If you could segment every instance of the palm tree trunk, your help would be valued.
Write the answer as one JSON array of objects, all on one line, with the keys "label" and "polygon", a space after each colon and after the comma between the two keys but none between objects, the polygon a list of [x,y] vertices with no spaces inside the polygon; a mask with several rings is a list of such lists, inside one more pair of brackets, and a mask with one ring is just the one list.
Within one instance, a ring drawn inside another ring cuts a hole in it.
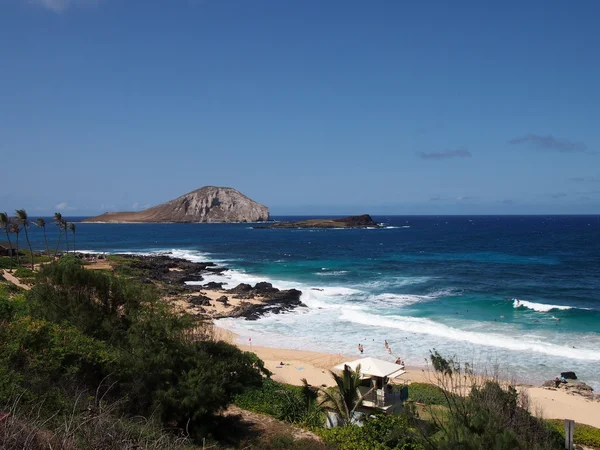
[{"label": "palm tree trunk", "polygon": [[47,252],[48,259],[50,256],[48,244],[46,232],[45,226],[43,229],[44,233],[45,244]]},{"label": "palm tree trunk", "polygon": [[59,228],[58,232],[59,231],[58,237],[57,244],[55,251],[54,257],[56,260],[58,250],[60,245],[60,240],[62,236],[62,232]]},{"label": "palm tree trunk", "polygon": [[28,235],[27,226],[24,226],[26,236],[26,240],[29,248],[30,249],[31,267],[32,272],[34,269],[34,258],[32,249]]},{"label": "palm tree trunk", "polygon": [[76,249],[76,243],[75,238],[76,240],[75,235],[75,233],[73,233],[73,252],[75,255]]},{"label": "palm tree trunk", "polygon": [[19,233],[16,233],[16,237],[17,257],[17,266],[20,267],[19,247]]},{"label": "palm tree trunk", "polygon": [[9,235],[8,230],[8,225],[5,229],[5,231],[8,243],[9,243],[10,259],[10,268],[9,270],[12,274],[13,263],[13,259],[12,250],[13,252],[12,246]]},{"label": "palm tree trunk", "polygon": [[66,224],[65,223],[64,233],[65,231],[66,248],[66,252],[69,253],[68,235]]}]

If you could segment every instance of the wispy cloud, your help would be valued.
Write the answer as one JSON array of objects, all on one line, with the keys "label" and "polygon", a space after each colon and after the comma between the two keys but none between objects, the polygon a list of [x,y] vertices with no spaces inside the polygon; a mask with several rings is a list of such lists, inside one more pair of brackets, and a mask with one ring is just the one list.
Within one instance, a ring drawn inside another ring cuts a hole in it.
[{"label": "wispy cloud", "polygon": [[57,13],[61,13],[67,9],[72,6],[84,6],[95,5],[102,0],[26,0],[30,3],[33,3],[41,6],[53,11]]},{"label": "wispy cloud", "polygon": [[471,152],[466,148],[466,147],[462,146],[455,149],[447,149],[443,151],[439,152],[417,152],[417,154],[420,158],[427,159],[433,159],[437,160],[441,159],[458,158],[467,158],[472,156]]},{"label": "wispy cloud", "polygon": [[498,203],[505,205],[511,205],[515,204],[515,201],[512,199],[505,199],[501,200],[498,200]]},{"label": "wispy cloud", "polygon": [[598,183],[600,182],[600,177],[574,177],[569,179],[570,181],[575,182],[581,183],[585,182]]},{"label": "wispy cloud", "polygon": [[553,199],[557,199],[562,198],[567,196],[567,194],[563,192],[559,192],[557,193],[553,193],[545,194],[549,197]]},{"label": "wispy cloud", "polygon": [[441,201],[442,199],[442,197],[438,195],[432,197],[428,200],[431,201]]},{"label": "wispy cloud", "polygon": [[508,143],[512,145],[526,145],[530,147],[546,151],[554,151],[562,153],[596,153],[590,150],[589,150],[586,144],[581,142],[576,142],[566,139],[556,138],[550,135],[543,136],[532,134],[527,135],[509,140]]},{"label": "wispy cloud", "polygon": [[66,202],[62,202],[60,203],[55,205],[55,209],[58,211],[73,211],[77,209],[78,208],[70,205]]},{"label": "wispy cloud", "polygon": [[139,202],[134,202],[132,205],[132,209],[134,210],[138,210],[140,206]]}]

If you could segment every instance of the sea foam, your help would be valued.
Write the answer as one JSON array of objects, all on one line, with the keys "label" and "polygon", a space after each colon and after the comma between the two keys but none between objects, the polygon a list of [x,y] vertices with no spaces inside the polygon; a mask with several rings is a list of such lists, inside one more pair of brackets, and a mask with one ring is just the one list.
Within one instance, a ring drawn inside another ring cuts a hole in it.
[{"label": "sea foam", "polygon": [[513,308],[522,308],[529,309],[540,312],[548,312],[554,310],[567,310],[572,309],[572,307],[559,305],[545,304],[532,302],[521,300],[514,299],[513,304]]},{"label": "sea foam", "polygon": [[535,352],[565,358],[595,361],[600,361],[600,351],[589,349],[576,348],[566,345],[558,345],[531,338],[525,339],[519,336],[511,336],[494,333],[484,333],[461,330],[423,318],[399,316],[392,316],[384,317],[360,311],[344,311],[339,319],[362,325],[391,328],[413,333],[431,335],[450,340],[467,342],[472,344],[488,346],[516,351]]}]

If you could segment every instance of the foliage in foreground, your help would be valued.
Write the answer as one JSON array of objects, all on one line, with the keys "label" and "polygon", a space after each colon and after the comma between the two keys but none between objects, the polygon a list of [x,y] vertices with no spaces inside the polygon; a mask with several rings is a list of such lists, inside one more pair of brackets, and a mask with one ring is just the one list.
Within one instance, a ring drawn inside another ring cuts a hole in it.
[{"label": "foliage in foreground", "polygon": [[435,350],[431,355],[432,366],[437,375],[437,384],[441,387],[447,402],[447,410],[442,414],[437,414],[432,410],[432,420],[439,431],[431,436],[426,436],[427,448],[439,450],[463,449],[468,450],[490,449],[501,450],[549,450],[562,448],[562,441],[560,435],[542,420],[532,416],[527,409],[527,399],[523,397],[511,386],[502,387],[498,381],[488,380],[482,381],[475,376],[471,367],[443,357]]},{"label": "foliage in foreground", "polygon": [[351,425],[335,428],[317,430],[319,435],[326,443],[336,445],[339,449],[350,450],[361,450],[365,449],[380,450],[420,450],[424,449],[421,436],[417,430],[411,424],[412,420],[406,415],[394,415],[378,414],[367,419],[362,426]]},{"label": "foliage in foreground", "polygon": [[[579,423],[576,423],[573,435],[575,444],[577,444],[589,446],[600,450],[600,429],[595,427]],[[550,426],[558,432],[564,439],[565,435],[564,424],[563,420],[547,420]]]},{"label": "foliage in foreground", "polygon": [[[85,270],[77,258],[66,256],[58,262],[41,267],[33,290],[14,296],[0,294],[0,405],[18,397],[24,405],[43,405],[44,414],[62,414],[73,406],[76,396],[83,392],[102,401],[104,405],[118,402],[117,414],[154,416],[162,425],[187,430],[194,438],[210,434],[211,417],[227,406],[235,395],[262,384],[262,362],[254,354],[242,351],[227,343],[213,341],[202,326],[191,316],[176,314],[157,298],[156,293],[150,288],[100,272]],[[92,403],[94,408],[102,406]]]},{"label": "foliage in foreground", "polygon": [[414,382],[409,385],[409,400],[427,405],[437,405],[448,406],[447,396],[446,395],[441,388],[433,384],[427,383],[420,383]]},{"label": "foliage in foreground", "polygon": [[315,403],[311,403],[312,394],[307,391],[308,387],[302,387],[289,385],[266,379],[260,388],[250,389],[239,395],[234,398],[233,403],[243,409],[269,415],[278,419],[294,424],[302,425],[312,429],[323,426],[325,419],[324,413],[317,407]]}]

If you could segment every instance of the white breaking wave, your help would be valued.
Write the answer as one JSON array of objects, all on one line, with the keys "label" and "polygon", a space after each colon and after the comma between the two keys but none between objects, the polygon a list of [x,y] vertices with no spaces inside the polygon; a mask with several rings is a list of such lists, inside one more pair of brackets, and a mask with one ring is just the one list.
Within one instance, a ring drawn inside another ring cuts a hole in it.
[{"label": "white breaking wave", "polygon": [[513,308],[518,308],[522,307],[528,309],[540,312],[548,312],[554,310],[567,310],[572,309],[572,307],[559,305],[545,304],[532,302],[521,300],[514,299],[513,304]]},{"label": "white breaking wave", "polygon": [[316,272],[315,275],[320,276],[338,276],[343,275],[349,273],[349,271],[345,270],[339,270],[329,271],[326,269],[322,269],[322,271],[320,272]]},{"label": "white breaking wave", "polygon": [[430,335],[450,340],[468,342],[472,344],[488,346],[516,351],[536,352],[564,358],[594,361],[600,361],[600,351],[590,349],[574,348],[568,345],[558,345],[531,338],[525,339],[515,336],[508,336],[492,333],[484,333],[461,330],[423,318],[396,316],[383,317],[359,311],[348,311],[344,310],[340,318],[342,320],[367,326],[393,328],[407,332]]}]

